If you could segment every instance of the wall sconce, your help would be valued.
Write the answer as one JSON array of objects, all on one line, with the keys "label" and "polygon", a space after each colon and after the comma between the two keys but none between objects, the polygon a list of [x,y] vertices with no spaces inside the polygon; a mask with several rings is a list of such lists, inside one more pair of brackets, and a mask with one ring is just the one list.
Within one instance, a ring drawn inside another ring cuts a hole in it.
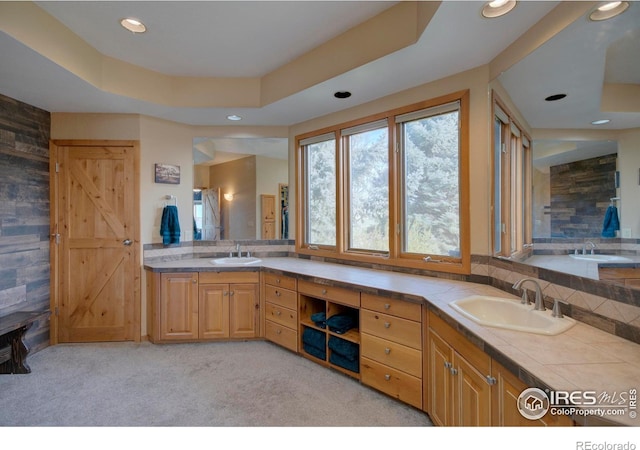
[{"label": "wall sconce", "polygon": [[228,201],[232,201],[234,197],[235,196],[231,193],[225,193],[224,195],[224,199]]}]

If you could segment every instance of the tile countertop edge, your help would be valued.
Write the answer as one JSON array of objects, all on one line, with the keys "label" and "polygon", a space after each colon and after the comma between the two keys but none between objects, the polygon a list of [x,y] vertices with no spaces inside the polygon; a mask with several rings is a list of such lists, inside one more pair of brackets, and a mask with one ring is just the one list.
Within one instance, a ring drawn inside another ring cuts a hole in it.
[{"label": "tile countertop edge", "polygon": [[[516,299],[517,297],[493,287],[476,283],[450,280],[442,278],[434,278],[321,262],[282,257],[284,258],[265,258],[258,264],[249,266],[235,265],[214,266],[208,259],[197,259],[173,261],[145,264],[144,269],[154,272],[225,271],[257,271],[264,270],[333,286],[356,289],[375,295],[389,296],[423,304],[446,322],[476,346],[509,370],[527,385],[551,390],[559,389],[542,376],[534,374],[526,361],[519,361],[499,349],[515,347],[506,340],[493,333],[490,328],[479,325],[461,315],[451,308],[445,307],[453,300],[476,294],[496,295]],[[610,419],[592,416],[574,415],[573,419],[580,425],[621,425],[636,426],[640,424],[627,416]],[[575,327],[585,327],[600,332],[591,326],[578,322]],[[566,386],[575,386],[571,381],[563,377],[556,375],[566,381]],[[435,294],[424,292],[437,287]],[[560,336],[546,336],[544,337],[560,339]],[[523,334],[512,330],[520,336]],[[541,368],[546,364],[538,364]],[[536,335],[531,335],[533,341]]]}]

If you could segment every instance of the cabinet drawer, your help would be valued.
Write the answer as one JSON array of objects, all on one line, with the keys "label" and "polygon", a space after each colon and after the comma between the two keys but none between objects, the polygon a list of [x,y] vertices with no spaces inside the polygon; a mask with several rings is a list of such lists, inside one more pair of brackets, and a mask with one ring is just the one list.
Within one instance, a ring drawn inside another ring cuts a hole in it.
[{"label": "cabinet drawer", "polygon": [[218,283],[259,283],[259,272],[199,272],[199,284]]},{"label": "cabinet drawer", "polygon": [[422,327],[421,323],[404,319],[389,315],[361,309],[360,314],[360,332],[366,333],[420,350],[422,349]]},{"label": "cabinet drawer", "polygon": [[293,309],[297,309],[297,295],[295,291],[293,291],[270,285],[265,285],[265,300],[272,303],[277,304],[286,308]]},{"label": "cabinet drawer", "polygon": [[422,352],[413,348],[367,334],[361,333],[361,352],[363,356],[376,361],[385,365],[405,372],[418,378],[422,378]]},{"label": "cabinet drawer", "polygon": [[265,335],[267,339],[294,352],[298,351],[297,347],[298,343],[297,333],[296,331],[273,322],[266,320],[265,323]]},{"label": "cabinet drawer", "polygon": [[291,277],[269,273],[264,274],[265,283],[269,285],[280,287],[285,289],[296,290],[297,279]]},{"label": "cabinet drawer", "polygon": [[360,307],[360,292],[332,286],[326,286],[302,280],[298,282],[298,292],[311,296],[358,308]]},{"label": "cabinet drawer", "polygon": [[361,359],[361,382],[390,396],[398,399],[417,408],[422,408],[422,380],[418,378],[397,370],[376,362],[363,356]]},{"label": "cabinet drawer", "polygon": [[266,302],[265,305],[265,315],[266,319],[277,323],[290,328],[295,329],[297,328],[297,312],[271,303]]},{"label": "cabinet drawer", "polygon": [[395,299],[377,296],[364,293],[361,296],[361,307],[367,309],[404,318],[410,320],[421,322],[421,304]]}]

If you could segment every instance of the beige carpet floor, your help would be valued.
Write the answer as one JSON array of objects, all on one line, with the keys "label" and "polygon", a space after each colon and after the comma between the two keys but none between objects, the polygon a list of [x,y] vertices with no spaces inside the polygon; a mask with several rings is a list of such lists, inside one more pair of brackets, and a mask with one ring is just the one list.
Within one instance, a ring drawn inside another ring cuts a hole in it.
[{"label": "beige carpet floor", "polygon": [[146,342],[138,343],[66,344],[48,347],[27,358],[33,373],[25,375],[0,375],[0,426],[109,427],[416,427],[432,425],[426,414],[367,387],[345,375],[318,365],[307,359],[265,341],[156,345]]}]

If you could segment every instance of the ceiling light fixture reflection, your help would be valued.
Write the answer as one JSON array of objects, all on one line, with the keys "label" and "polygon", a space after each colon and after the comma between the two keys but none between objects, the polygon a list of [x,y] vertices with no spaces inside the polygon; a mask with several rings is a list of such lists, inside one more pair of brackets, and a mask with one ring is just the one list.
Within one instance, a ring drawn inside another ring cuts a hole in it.
[{"label": "ceiling light fixture reflection", "polygon": [[144,33],[146,30],[146,26],[142,22],[137,19],[133,18],[124,18],[120,20],[120,25],[129,31],[136,33]]},{"label": "ceiling light fixture reflection", "polygon": [[485,4],[482,9],[482,16],[486,18],[494,18],[499,17],[506,14],[512,10],[516,5],[516,0],[494,0],[486,3]]},{"label": "ceiling light fixture reflection", "polygon": [[233,115],[229,115],[228,114],[227,119],[233,121],[238,121],[242,120],[242,117],[239,116],[234,114]]},{"label": "ceiling light fixture reflection", "polygon": [[352,95],[351,92],[347,91],[338,91],[334,93],[334,97],[338,98],[339,99],[343,99],[348,98]]},{"label": "ceiling light fixture reflection", "polygon": [[566,94],[553,94],[555,95],[551,95],[545,98],[545,101],[549,102],[556,101],[563,99],[568,95]]},{"label": "ceiling light fixture reflection", "polygon": [[601,120],[596,120],[591,122],[592,125],[601,125],[606,124],[610,122],[610,119],[599,119]]},{"label": "ceiling light fixture reflection", "polygon": [[600,21],[609,19],[614,17],[624,12],[629,6],[629,1],[614,1],[612,2],[607,2],[594,9],[589,15],[589,19],[593,21]]},{"label": "ceiling light fixture reflection", "polygon": [[227,201],[232,201],[234,199],[234,195],[231,193],[224,193],[224,199]]}]

